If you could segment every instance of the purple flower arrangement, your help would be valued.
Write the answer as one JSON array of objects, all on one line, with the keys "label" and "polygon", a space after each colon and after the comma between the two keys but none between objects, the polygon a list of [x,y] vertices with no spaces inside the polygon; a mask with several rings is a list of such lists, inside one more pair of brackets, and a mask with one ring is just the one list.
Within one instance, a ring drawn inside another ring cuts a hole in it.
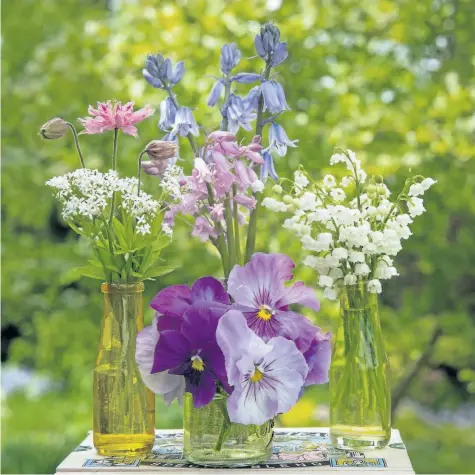
[{"label": "purple flower arrangement", "polygon": [[[262,62],[260,72],[236,72],[243,55],[235,43],[223,45],[219,62],[221,76],[215,77],[208,99],[208,107],[218,107],[221,115],[220,129],[207,134],[202,145],[197,144],[202,128],[195,120],[192,108],[180,105],[175,91],[185,72],[183,60],[173,65],[171,60],[160,54],[147,56],[143,73],[145,79],[152,86],[165,92],[167,96],[160,102],[160,119],[158,125],[166,134],[163,140],[180,143],[180,138],[187,137],[194,154],[194,166],[190,175],[186,175],[182,167],[177,166],[176,158],[143,162],[142,166],[145,172],[161,178],[161,187],[172,199],[163,224],[163,230],[171,236],[177,213],[191,217],[194,221],[192,236],[211,242],[218,251],[222,259],[224,275],[226,279],[234,265],[241,265],[250,260],[255,248],[257,221],[257,215],[267,178],[278,179],[272,153],[285,157],[288,147],[296,147],[296,140],[290,140],[284,129],[277,121],[280,115],[289,109],[282,86],[277,80],[273,70],[284,62],[288,55],[287,44],[280,41],[280,30],[270,22],[261,28],[254,41],[257,61]],[[240,130],[253,132],[254,137],[240,140],[237,135]],[[262,138],[268,127],[268,144],[266,148]],[[244,94],[240,93],[241,88],[247,89]]]},{"label": "purple flower arrangement", "polygon": [[324,333],[308,319],[290,308],[294,303],[316,310],[320,307],[312,289],[299,282],[287,287],[285,283],[293,278],[292,271],[294,264],[291,259],[282,254],[255,253],[245,266],[236,265],[229,274],[227,291],[221,282],[211,277],[202,277],[191,288],[185,285],[176,285],[165,288],[152,300],[151,306],[157,313],[152,325],[138,334],[136,359],[144,382],[156,393],[163,395],[166,402],[171,403],[175,398],[181,401],[185,391],[192,394],[194,406],[198,408],[210,404],[217,392],[230,395],[227,406],[230,422],[259,425],[292,408],[308,385],[327,383],[330,360],[330,333]]}]

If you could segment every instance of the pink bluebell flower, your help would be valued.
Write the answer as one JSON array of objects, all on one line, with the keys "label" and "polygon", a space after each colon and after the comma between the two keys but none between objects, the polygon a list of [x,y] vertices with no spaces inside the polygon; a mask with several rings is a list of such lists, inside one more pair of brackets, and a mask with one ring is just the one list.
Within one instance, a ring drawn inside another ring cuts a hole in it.
[{"label": "pink bluebell flower", "polygon": [[266,343],[249,328],[242,313],[235,310],[230,310],[221,317],[217,326],[216,336],[218,344],[224,354],[226,371],[229,384],[233,387],[233,391],[228,400],[227,407],[230,420],[235,423],[260,425],[271,419],[280,413],[284,413],[290,410],[298,400],[308,372],[308,367],[304,357],[293,342],[281,337],[273,337]]},{"label": "pink bluebell flower", "polygon": [[232,270],[228,279],[228,292],[234,301],[233,307],[243,313],[247,320],[249,326],[255,333],[266,341],[277,336],[282,336],[295,341],[309,322],[304,316],[289,310],[289,304],[299,304],[318,311],[320,306],[313,289],[305,286],[303,282],[295,282],[292,287],[286,287],[284,283],[293,278],[292,269],[296,266],[289,257],[283,254],[273,254],[255,253],[248,264],[242,266],[236,265]]},{"label": "pink bluebell flower", "polygon": [[88,111],[91,117],[79,119],[79,122],[85,127],[82,133],[91,134],[101,134],[110,130],[120,129],[123,133],[137,137],[138,133],[137,129],[135,125],[154,113],[154,109],[147,105],[143,108],[136,111],[132,110],[135,102],[131,101],[123,105],[119,102],[115,101],[108,101],[105,103],[97,103],[97,110],[90,105]]},{"label": "pink bluebell flower", "polygon": [[209,222],[204,216],[198,216],[195,221],[195,225],[191,235],[194,237],[199,237],[202,242],[206,242],[210,237],[217,238],[218,236],[216,229]]}]

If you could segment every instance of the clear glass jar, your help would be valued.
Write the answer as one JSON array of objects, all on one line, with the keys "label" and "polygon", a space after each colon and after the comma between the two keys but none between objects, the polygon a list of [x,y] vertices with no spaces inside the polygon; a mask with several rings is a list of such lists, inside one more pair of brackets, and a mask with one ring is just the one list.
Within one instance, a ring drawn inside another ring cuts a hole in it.
[{"label": "clear glass jar", "polygon": [[355,449],[384,448],[388,443],[391,433],[391,403],[389,362],[385,350],[379,316],[377,294],[369,293],[366,288],[366,282],[361,282],[356,285],[343,288],[340,301],[340,321],[336,336],[329,376],[330,404],[330,434],[332,443],[342,448]]},{"label": "clear glass jar", "polygon": [[187,460],[196,464],[208,466],[221,466],[250,465],[264,462],[270,458],[272,454],[273,429],[274,423],[272,419],[261,425],[243,425],[230,422],[226,407],[228,395],[217,393],[211,403],[199,409],[194,407],[191,393],[185,393],[184,398],[184,455]]},{"label": "clear glass jar", "polygon": [[101,339],[94,372],[93,389],[93,439],[96,450],[100,455],[115,456],[136,455],[150,452],[154,444],[155,400],[154,394],[148,390],[142,381],[135,358],[136,336],[144,327],[142,296],[144,287],[143,283],[119,285],[103,283],[101,287],[104,297],[104,313]]}]

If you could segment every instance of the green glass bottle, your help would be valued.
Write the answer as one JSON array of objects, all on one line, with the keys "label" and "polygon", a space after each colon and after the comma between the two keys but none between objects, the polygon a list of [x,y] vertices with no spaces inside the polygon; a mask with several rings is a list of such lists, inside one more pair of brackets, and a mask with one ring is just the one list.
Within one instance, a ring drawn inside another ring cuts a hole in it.
[{"label": "green glass bottle", "polygon": [[220,466],[251,465],[267,461],[272,455],[273,428],[274,422],[270,420],[261,425],[245,425],[230,422],[226,407],[228,396],[225,394],[217,393],[211,403],[201,408],[194,408],[192,394],[187,392],[184,396],[184,456],[188,461],[205,466]]},{"label": "green glass bottle", "polygon": [[98,454],[110,456],[131,456],[150,452],[154,442],[155,402],[154,394],[148,390],[142,381],[135,359],[136,337],[138,332],[144,329],[142,295],[144,287],[143,283],[123,285],[102,284],[101,290],[104,294],[104,314],[101,339],[94,372],[93,389],[93,441]]},{"label": "green glass bottle", "polygon": [[333,351],[329,377],[330,387],[330,434],[332,443],[342,448],[355,449],[382,448],[388,444],[391,433],[391,405],[389,364],[385,349],[379,317],[377,294],[369,293],[366,288],[366,282],[361,282],[355,285],[343,287],[340,302],[340,320]]}]

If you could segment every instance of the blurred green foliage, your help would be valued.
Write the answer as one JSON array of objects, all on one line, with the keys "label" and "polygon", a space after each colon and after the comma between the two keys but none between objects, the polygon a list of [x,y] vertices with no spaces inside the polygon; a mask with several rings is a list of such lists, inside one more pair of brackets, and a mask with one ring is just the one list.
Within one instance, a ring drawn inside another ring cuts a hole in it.
[{"label": "blurred green foliage", "polygon": [[[86,0],[26,0],[3,3],[2,178],[2,284],[3,327],[14,324],[22,334],[8,348],[8,363],[29,367],[59,383],[55,390],[40,397],[18,391],[2,399],[2,473],[45,473],[54,471],[55,466],[80,441],[91,426],[91,382],[102,313],[101,295],[94,280],[71,281],[70,269],[84,264],[90,250],[63,224],[44,181],[52,176],[69,171],[78,165],[71,138],[46,144],[36,135],[43,122],[57,115],[71,120],[86,115],[87,105],[112,98],[157,106],[164,95],[147,85],[140,75],[145,54],[159,51],[186,62],[187,72],[177,91],[181,104],[197,108],[196,117],[208,131],[220,124],[217,111],[206,106],[207,94],[218,71],[219,49],[224,42],[237,41],[246,58],[253,56],[253,37],[263,21],[275,19],[289,44],[290,58],[278,71],[292,109],[280,119],[291,139],[300,138],[299,146],[276,164],[281,177],[290,174],[301,163],[317,176],[328,173],[328,159],[335,144],[357,150],[368,172],[385,175],[390,189],[400,189],[406,175],[419,173],[439,180],[426,199],[427,213],[413,225],[413,235],[396,261],[400,274],[385,286],[381,312],[393,371],[393,386],[398,389],[423,353],[435,329],[443,330],[412,382],[401,389],[404,397],[418,402],[415,410],[402,405],[393,424],[403,432],[416,472],[465,473],[475,470],[474,410],[475,376],[475,115],[475,32],[473,25],[475,6],[472,0],[367,1],[289,0],[281,1],[235,0],[126,1]],[[168,261],[182,267],[146,289],[145,302],[162,287],[174,283],[190,283],[203,274],[220,274],[220,263],[213,251],[190,237],[188,229],[179,229],[167,254]],[[299,245],[281,226],[282,217],[269,213],[260,221],[257,250],[286,252],[301,263]],[[308,391],[293,412],[281,418],[284,425],[326,424],[327,391],[325,387]],[[148,140],[161,137],[153,118],[140,125],[140,138],[120,137],[118,166],[123,174],[135,174],[137,153]],[[82,146],[89,167],[109,168],[112,143],[110,136],[82,137]],[[438,423],[416,408],[455,411],[463,404],[472,405],[471,420]],[[158,405],[157,427],[180,427],[180,408]],[[325,302],[316,319],[323,328],[335,330],[337,306]],[[297,275],[309,284],[316,280],[310,270],[299,266]],[[253,71],[254,59],[245,59],[241,69]],[[146,177],[148,191],[158,186],[152,177]],[[182,156],[191,159],[187,142],[183,141]]]}]

